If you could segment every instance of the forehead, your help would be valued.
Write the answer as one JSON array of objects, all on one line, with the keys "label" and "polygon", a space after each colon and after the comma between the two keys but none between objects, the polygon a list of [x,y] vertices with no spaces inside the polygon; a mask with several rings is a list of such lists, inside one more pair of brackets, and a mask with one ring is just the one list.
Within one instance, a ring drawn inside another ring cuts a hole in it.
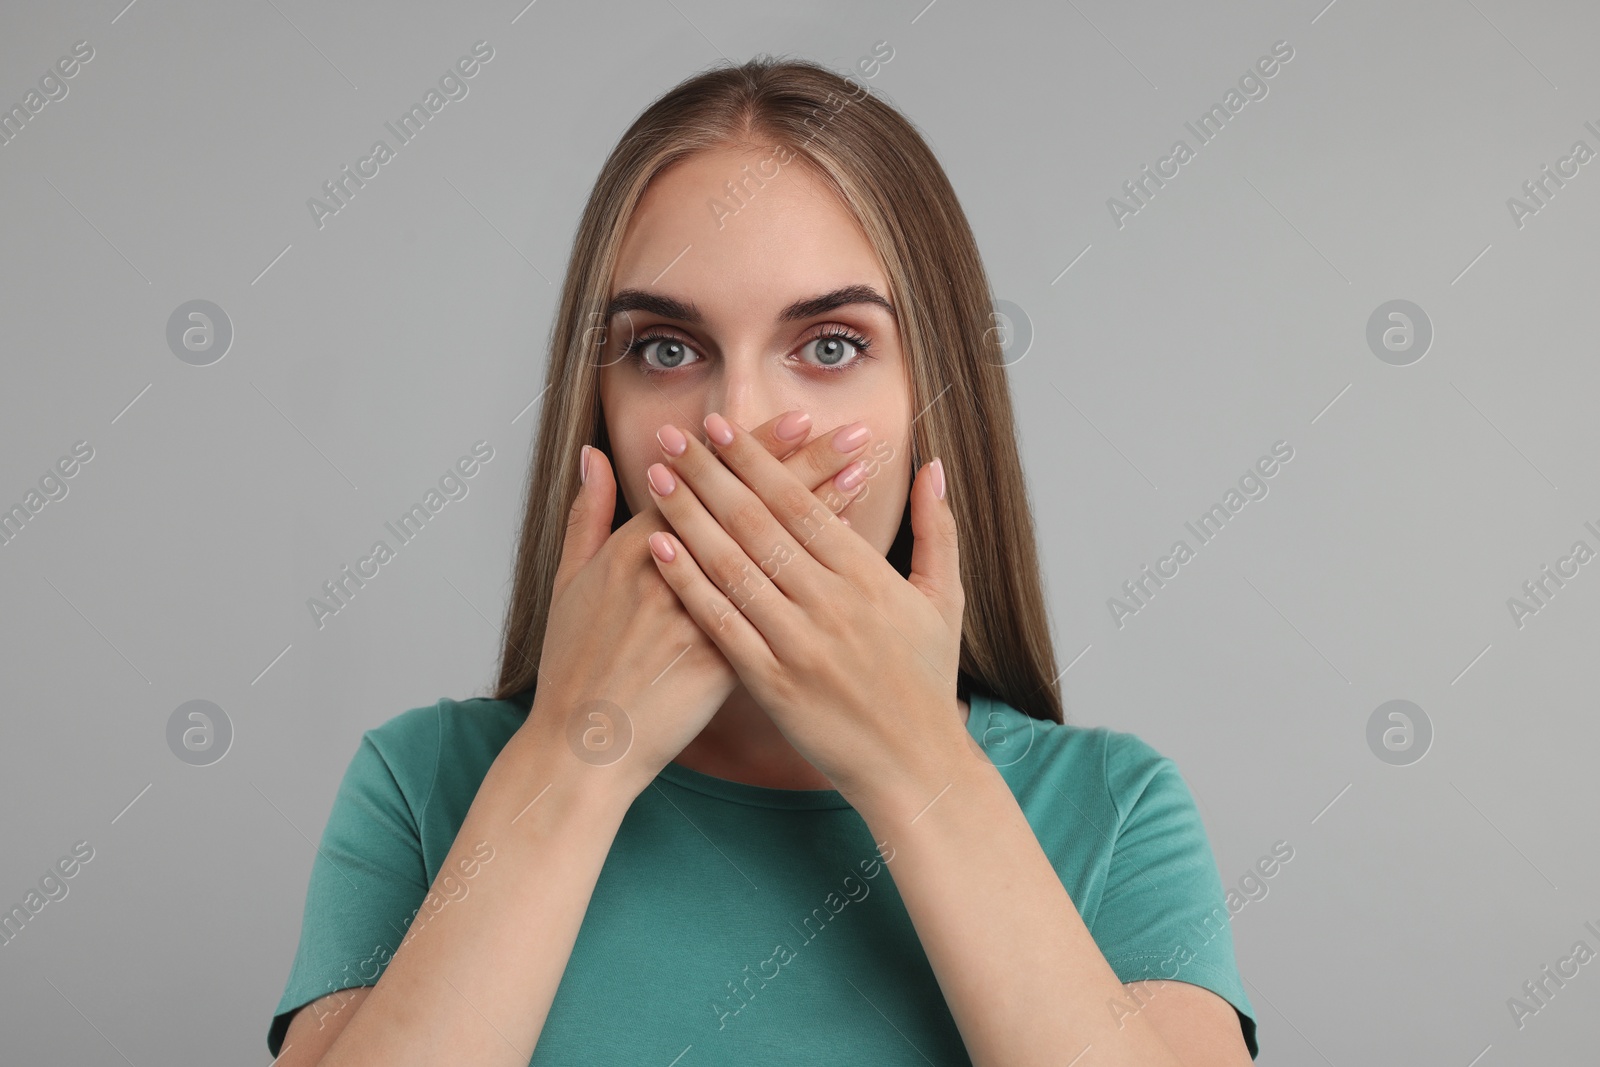
[{"label": "forehead", "polygon": [[626,228],[610,289],[649,288],[688,294],[700,303],[757,303],[766,308],[851,283],[865,283],[885,292],[885,276],[876,252],[861,227],[834,189],[796,155],[785,164],[775,147],[717,148],[694,154],[659,173],[648,186]]}]

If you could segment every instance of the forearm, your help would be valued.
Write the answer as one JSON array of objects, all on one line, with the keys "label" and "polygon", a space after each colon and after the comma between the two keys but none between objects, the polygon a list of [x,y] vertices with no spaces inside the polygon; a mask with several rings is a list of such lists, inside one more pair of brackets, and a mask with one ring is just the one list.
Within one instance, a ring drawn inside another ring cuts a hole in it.
[{"label": "forearm", "polygon": [[1179,1067],[1179,1060],[1147,1022],[1136,1016],[1119,1024],[1106,1005],[1127,994],[1092,937],[1001,774],[971,750],[931,763],[926,770],[878,793],[858,806],[874,837],[894,849],[889,868],[971,1058],[977,1067],[1061,1067],[1092,1046],[1083,1063],[1100,1066]]},{"label": "forearm", "polygon": [[487,842],[494,857],[477,870],[465,895],[432,911],[419,912],[384,973],[321,1061],[323,1067],[457,1063],[526,1067],[542,1030],[598,878],[622,818],[636,793],[609,787],[593,768],[575,761],[561,740],[524,729],[509,741],[486,774],[434,885]]}]

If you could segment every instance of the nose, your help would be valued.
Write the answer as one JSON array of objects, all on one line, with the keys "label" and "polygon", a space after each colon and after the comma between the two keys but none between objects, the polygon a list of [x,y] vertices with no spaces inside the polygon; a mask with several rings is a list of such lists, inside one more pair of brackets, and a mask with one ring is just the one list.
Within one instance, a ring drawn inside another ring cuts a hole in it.
[{"label": "nose", "polygon": [[702,416],[715,412],[748,431],[761,425],[797,404],[789,403],[774,378],[778,372],[769,360],[749,354],[729,353],[724,358],[722,372],[707,391]]}]

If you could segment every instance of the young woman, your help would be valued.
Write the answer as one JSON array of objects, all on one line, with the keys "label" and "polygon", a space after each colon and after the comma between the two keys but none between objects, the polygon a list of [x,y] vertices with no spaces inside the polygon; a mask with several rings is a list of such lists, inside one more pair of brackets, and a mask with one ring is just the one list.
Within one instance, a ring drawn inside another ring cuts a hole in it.
[{"label": "young woman", "polygon": [[1199,814],[1175,765],[1131,734],[1064,723],[1007,381],[976,241],[941,166],[906,118],[859,86],[811,63],[764,59],[691,77],[644,111],[607,159],[582,217],[563,288],[495,695],[414,708],[365,733],[340,787],[311,875],[299,950],[267,1041],[279,1065],[872,1063],[1241,1066],[1256,1055],[1254,1012],[1239,981],[1223,889]]}]

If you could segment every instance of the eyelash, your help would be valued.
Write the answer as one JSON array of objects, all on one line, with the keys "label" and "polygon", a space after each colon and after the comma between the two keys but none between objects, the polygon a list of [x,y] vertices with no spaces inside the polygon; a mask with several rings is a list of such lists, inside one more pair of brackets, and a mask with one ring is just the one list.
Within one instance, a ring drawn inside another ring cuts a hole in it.
[{"label": "eyelash", "polygon": [[[827,374],[843,373],[874,357],[869,354],[870,340],[844,327],[832,326],[802,342],[801,347],[829,338],[838,338],[848,343],[857,350],[858,356],[846,363],[831,367],[820,364],[810,364]],[[687,341],[675,335],[658,332],[649,332],[627,344],[622,357],[633,362],[641,373],[651,377],[659,377],[677,373],[678,368],[655,368],[648,365],[644,359],[643,350],[646,346],[657,341],[672,341],[690,347]]]}]

